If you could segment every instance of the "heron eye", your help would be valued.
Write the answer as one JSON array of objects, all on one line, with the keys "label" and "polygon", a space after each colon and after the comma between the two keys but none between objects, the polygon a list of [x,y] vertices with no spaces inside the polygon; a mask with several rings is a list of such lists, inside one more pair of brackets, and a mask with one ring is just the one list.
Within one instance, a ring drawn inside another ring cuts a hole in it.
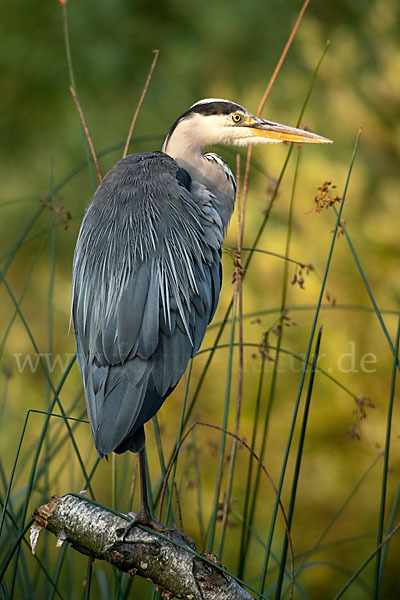
[{"label": "heron eye", "polygon": [[237,113],[232,115],[232,120],[237,123],[241,121],[242,119],[242,115]]}]

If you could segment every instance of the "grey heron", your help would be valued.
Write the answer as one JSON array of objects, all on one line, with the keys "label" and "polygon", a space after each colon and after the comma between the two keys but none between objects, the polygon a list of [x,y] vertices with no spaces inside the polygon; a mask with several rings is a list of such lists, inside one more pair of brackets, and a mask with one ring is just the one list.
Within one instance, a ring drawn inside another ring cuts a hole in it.
[{"label": "grey heron", "polygon": [[293,142],[304,143],[330,143],[328,139],[310,132],[258,118],[241,106],[228,100],[209,98],[195,103],[174,122],[165,139],[161,152],[132,154],[121,160],[106,174],[86,210],[75,249],[73,271],[72,312],[79,365],[83,381],[89,420],[94,441],[99,456],[129,451],[140,453],[141,507],[135,522],[153,525],[147,500],[144,447],[145,443],[144,424],[154,416],[182,377],[190,360],[197,352],[217,306],[221,284],[221,246],[234,206],[236,189],[234,177],[227,164],[216,154],[203,151],[204,147],[217,144],[244,146],[261,143]]}]

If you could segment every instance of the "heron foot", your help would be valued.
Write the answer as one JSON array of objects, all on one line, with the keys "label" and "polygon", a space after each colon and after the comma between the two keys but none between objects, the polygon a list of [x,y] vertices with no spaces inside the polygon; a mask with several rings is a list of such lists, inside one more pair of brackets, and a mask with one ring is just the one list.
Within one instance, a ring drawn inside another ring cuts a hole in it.
[{"label": "heron foot", "polygon": [[141,511],[138,513],[128,512],[127,516],[133,520],[126,528],[123,535],[123,540],[125,541],[127,536],[136,525],[142,525],[150,528],[156,531],[167,535],[171,537],[180,537],[191,549],[195,550],[195,542],[183,531],[173,526],[168,526],[154,519],[150,513],[145,511]]}]

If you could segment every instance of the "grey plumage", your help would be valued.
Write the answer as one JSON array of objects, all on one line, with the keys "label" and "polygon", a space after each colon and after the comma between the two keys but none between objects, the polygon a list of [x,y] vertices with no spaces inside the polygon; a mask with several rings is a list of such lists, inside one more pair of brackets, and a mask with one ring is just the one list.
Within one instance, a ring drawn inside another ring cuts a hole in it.
[{"label": "grey plumage", "polygon": [[186,369],[188,361],[197,352],[217,305],[221,280],[220,249],[223,238],[223,225],[219,215],[212,205],[210,196],[195,200],[190,190],[190,178],[173,159],[161,152],[127,156],[111,169],[94,195],[83,220],[74,260],[73,297],[72,309],[77,343],[78,359],[84,382],[89,419],[98,453],[102,456],[114,451],[130,449],[137,451],[144,442],[143,425],[157,412],[165,398],[173,389]]},{"label": "grey plumage", "polygon": [[[330,141],[314,134],[257,118],[237,104],[221,99],[206,99],[195,104],[173,124],[163,144],[163,152],[130,155],[119,162],[108,172],[94,195],[83,220],[75,251],[73,269],[72,311],[79,363],[84,385],[88,415],[95,444],[100,457],[112,452],[142,451],[145,441],[143,425],[154,416],[183,374],[190,358],[196,354],[217,306],[221,282],[221,244],[234,207],[236,188],[233,175],[226,163],[215,153],[201,153],[204,146],[217,143],[241,145],[287,141],[322,143]],[[144,514],[149,515],[145,492],[143,498]]]}]

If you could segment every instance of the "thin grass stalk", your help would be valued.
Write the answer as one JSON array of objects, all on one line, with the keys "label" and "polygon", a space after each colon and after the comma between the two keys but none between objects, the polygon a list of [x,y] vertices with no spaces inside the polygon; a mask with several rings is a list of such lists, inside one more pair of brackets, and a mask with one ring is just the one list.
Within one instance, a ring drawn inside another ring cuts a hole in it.
[{"label": "thin grass stalk", "polygon": [[[248,268],[259,241],[263,233],[268,220],[282,180],[285,172],[292,152],[293,147],[291,144],[287,154],[276,184],[270,203],[263,220],[259,228],[243,269],[243,279],[245,276]],[[299,125],[309,100],[312,90],[314,86],[319,69],[330,45],[329,40],[325,46],[324,50],[312,76],[309,88],[304,102],[297,122],[297,126]],[[186,415],[184,425],[186,426],[193,409],[213,356],[212,351],[201,374]],[[217,345],[221,337],[231,311],[233,302],[233,296],[226,310],[224,317],[217,335],[214,344]]]},{"label": "thin grass stalk", "polygon": [[[295,168],[289,206],[286,242],[285,248],[284,261],[283,274],[282,289],[281,304],[280,308],[281,312],[281,318],[282,318],[286,305],[287,292],[288,286],[289,262],[290,245],[291,241],[293,227],[293,223],[294,201],[298,177],[301,153],[301,148],[298,146],[298,151]],[[276,345],[280,348],[282,338],[281,334],[283,330],[282,323],[279,331],[280,335],[278,336],[279,344]]]},{"label": "thin grass stalk", "polygon": [[150,475],[149,470],[147,456],[146,448],[144,448],[145,462],[146,479],[148,496],[148,501],[150,510],[153,515],[154,512],[154,504],[153,493],[151,485]]},{"label": "thin grass stalk", "polygon": [[[193,360],[190,360],[189,366],[186,378],[186,382],[180,422],[178,433],[176,441],[176,447],[179,446],[183,431],[183,425],[188,395],[191,376],[192,372],[193,364]],[[167,501],[166,516],[165,522],[167,525],[171,514],[172,488],[172,486],[169,491],[167,486],[168,497]],[[176,477],[177,461],[175,461],[172,474],[172,480],[174,481]],[[161,513],[159,510],[158,519],[161,522]],[[166,470],[164,465],[163,477],[165,477]]]},{"label": "thin grass stalk", "polygon": [[78,112],[81,122],[92,157],[93,163],[95,167],[99,183],[101,183],[102,179],[102,175],[99,166],[94,146],[85,117],[75,90],[71,84],[69,88],[74,101],[77,108]]},{"label": "thin grass stalk", "polygon": [[[56,235],[55,237],[56,217],[53,209],[49,213],[49,277],[47,299],[47,352],[52,357],[53,349],[53,325],[54,313],[53,309],[54,297],[55,257],[56,253]],[[45,408],[48,410],[51,403],[51,389],[48,381],[46,381],[45,400]],[[48,464],[50,455],[49,440],[46,435],[44,442],[44,462]],[[43,492],[46,497],[49,497],[49,490],[48,469],[44,469],[44,488]],[[54,203],[54,193],[53,168],[51,172],[50,193],[50,208]],[[43,561],[47,569],[49,564],[48,559],[48,543],[46,543],[43,552]],[[47,598],[49,595],[49,589],[45,580],[44,594]]]},{"label": "thin grass stalk", "polygon": [[[92,478],[93,478],[94,474],[97,469],[99,465],[101,460],[99,456],[96,456],[96,458],[92,468],[88,476],[88,481],[85,483],[91,482]],[[94,499],[93,493],[92,496]]]},{"label": "thin grass stalk", "polygon": [[[357,400],[358,396],[327,371],[321,368],[322,367],[317,367],[317,370],[323,375],[348,394],[352,398]],[[295,359],[302,364],[304,363],[304,357],[301,355],[295,353],[284,348],[280,347],[279,352]],[[257,349],[259,349],[259,343],[254,343],[244,342],[242,346]],[[229,344],[221,344],[212,348],[217,350],[231,347]],[[198,352],[199,355],[205,353],[210,352],[212,349],[205,349]],[[271,345],[268,347],[272,350],[276,352],[278,350],[278,346]],[[311,366],[311,362],[309,360],[308,366]],[[233,345],[238,347],[238,342]],[[315,310],[315,307],[312,308]]]},{"label": "thin grass stalk", "polygon": [[[208,564],[219,571],[223,576],[226,572],[225,568],[214,561],[199,553],[186,545],[186,544],[182,546],[182,544],[160,532],[146,526],[137,525],[142,529],[156,535],[166,541],[173,544],[179,548],[181,548],[200,559],[205,563]],[[80,494],[69,492],[69,495],[82,499],[83,497],[85,501],[105,509],[130,522],[130,518],[126,515],[113,510],[91,499],[84,497]],[[200,425],[221,431],[221,427],[218,426],[200,422],[196,422],[186,431],[181,441],[181,446],[192,431],[196,425]],[[238,583],[252,592],[255,593],[255,589],[246,583],[240,580],[234,575],[230,573],[230,576]],[[237,440],[248,450],[250,450],[249,446],[242,440]],[[273,483],[268,472],[264,466],[264,471],[270,482]],[[233,436],[233,432],[226,431],[226,435]],[[30,527],[34,520],[32,519],[28,527]],[[267,600],[267,598],[263,596],[263,600]],[[254,457],[258,459],[258,458],[254,453]],[[179,452],[179,448],[176,453],[177,455]],[[170,474],[171,470],[167,474],[167,476]],[[281,507],[283,512],[284,515],[283,507]]]},{"label": "thin grass stalk", "polygon": [[[355,485],[347,497],[336,512],[325,528],[321,533],[311,548],[304,552],[300,563],[297,567],[295,573],[296,578],[301,571],[304,565],[309,559],[312,554],[318,550],[331,547],[334,544],[342,543],[342,540],[335,540],[335,542],[324,544],[321,543],[331,529],[334,524],[357,493],[364,482],[380,460],[381,456],[378,455],[364,473]],[[353,536],[344,540],[358,540],[361,536]],[[288,591],[288,587],[283,594],[283,598]],[[375,535],[374,531],[369,535]],[[388,545],[384,547],[387,549]]]},{"label": "thin grass stalk", "polygon": [[[227,482],[222,511],[221,528],[220,539],[218,553],[218,557],[222,560],[222,555],[229,512],[230,510],[230,504],[233,481],[234,470],[237,448],[237,441],[234,437],[229,458],[229,462]],[[238,436],[241,404],[241,394],[237,403],[237,408],[235,420],[235,426],[234,430],[236,435]]]},{"label": "thin grass stalk", "polygon": [[[386,499],[387,487],[387,479],[389,467],[389,458],[392,421],[394,398],[396,382],[397,366],[397,360],[399,348],[400,330],[400,313],[399,315],[395,343],[395,355],[393,361],[393,365],[391,379],[390,395],[388,409],[385,446],[384,455],[380,509],[378,525],[377,545],[379,548],[383,538]],[[374,600],[378,600],[380,586],[382,582],[383,566],[381,562],[382,552],[380,548],[376,556],[376,560],[374,582]]]},{"label": "thin grass stalk", "polygon": [[[396,354],[394,346],[390,336],[383,319],[382,314],[378,307],[364,271],[358,258],[357,254],[346,229],[345,225],[341,222],[341,229],[345,236],[350,249],[357,267],[362,279],[375,312],[384,334],[387,342],[392,353],[395,358],[397,367],[400,369],[400,359]],[[334,206],[335,213],[338,214],[336,207]]]},{"label": "thin grass stalk", "polygon": [[[375,312],[373,308],[368,306],[356,304],[337,303],[335,304],[325,304],[321,305],[321,311],[341,311],[373,313]],[[280,314],[280,306],[274,306],[272,307],[244,313],[244,319],[248,320],[270,315]],[[287,304],[286,309],[290,312],[298,311],[299,312],[315,311],[316,304]],[[397,317],[399,310],[386,308],[379,311],[383,314]],[[209,330],[219,329],[221,325],[221,321],[216,321],[208,326]],[[211,352],[211,348],[207,348],[207,352]],[[318,277],[319,281],[321,281],[322,277]],[[300,266],[305,264],[300,262]],[[217,348],[222,347],[219,344]],[[227,322],[231,322],[229,318]]]},{"label": "thin grass stalk", "polygon": [[[30,414],[35,411],[29,410],[26,416],[21,436],[19,441],[16,455],[14,461],[10,478],[5,497],[3,509],[0,524],[0,533],[2,532],[5,516],[5,512],[7,508],[12,486],[19,457],[25,432]],[[50,414],[48,414],[45,421],[33,461],[31,474],[28,485],[28,491],[32,485],[34,474],[37,466],[38,458],[43,441],[43,439],[46,434],[50,418]],[[71,361],[64,374],[56,391],[56,395],[61,390],[67,376],[75,361],[75,357]],[[54,398],[51,409],[53,408],[57,400]],[[29,494],[27,497],[26,503],[28,502]],[[25,513],[26,515],[26,508]]]},{"label": "thin grass stalk", "polygon": [[225,454],[226,440],[226,434],[229,412],[232,377],[232,375],[234,340],[236,324],[236,301],[234,300],[232,308],[232,313],[231,332],[229,346],[229,350],[226,381],[224,411],[223,417],[221,441],[218,466],[217,473],[216,488],[214,500],[213,510],[211,518],[209,544],[209,548],[212,553],[213,550],[217,518],[218,514],[219,500],[222,481]]},{"label": "thin grass stalk", "polygon": [[293,26],[286,44],[276,66],[272,76],[269,82],[262,98],[259,105],[257,112],[257,116],[260,117],[262,112],[268,96],[279,72],[285,60],[294,38],[301,21],[308,6],[310,0],[305,0],[301,9]]},{"label": "thin grass stalk", "polygon": [[383,540],[379,546],[375,548],[359,567],[345,584],[334,598],[333,600],[339,600],[357,578],[364,569],[376,555],[390,540],[400,529],[400,521],[390,532]]},{"label": "thin grass stalk", "polygon": [[[400,484],[399,484],[395,495],[389,520],[386,530],[388,534],[393,528],[395,520],[399,512],[400,504]],[[381,572],[382,574],[385,567],[386,561],[389,546],[390,545],[386,544],[383,549],[381,563]]]},{"label": "thin grass stalk", "polygon": [[[311,371],[304,408],[303,418],[301,426],[300,435],[292,484],[289,508],[287,517],[289,529],[291,528],[295,504],[297,490],[303,453],[309,411],[319,353],[322,331],[322,327],[320,327],[315,347],[315,351]],[[283,544],[276,590],[276,599],[279,600],[281,597],[282,586],[288,549],[287,541],[287,537],[285,536]],[[293,598],[293,587],[291,587],[290,593],[290,597]]]},{"label": "thin grass stalk", "polygon": [[62,405],[55,387],[52,380],[48,369],[40,353],[35,340],[26,320],[5,278],[0,273],[0,277],[3,281],[13,303],[17,310],[35,351],[39,357],[39,362],[54,395],[54,400],[58,405],[61,412],[65,418],[65,424],[69,432],[72,444],[84,476],[87,482],[88,480],[85,466],[84,464],[74,437],[71,432],[67,416]]},{"label": "thin grass stalk", "polygon": [[[51,196],[48,196],[28,221],[25,226],[21,231],[16,241],[11,247],[8,252],[3,255],[4,263],[0,272],[4,277],[19,249],[23,244],[26,237],[31,229],[45,209],[45,204],[51,200]],[[87,166],[87,161],[82,161],[75,167],[64,177],[60,181],[60,182],[54,185],[53,196],[54,196],[76,175]],[[104,149],[98,152],[96,156],[101,157],[119,149],[123,147],[123,142],[120,142]],[[162,136],[143,136],[135,141],[139,141],[160,140]],[[28,241],[32,241],[36,235],[34,237],[28,238]],[[48,232],[48,227],[44,231]],[[91,162],[93,160],[89,157]]]},{"label": "thin grass stalk", "polygon": [[[255,116],[260,117],[269,94],[276,79],[285,60],[299,26],[310,0],[305,0],[291,31],[289,37],[280,57],[273,73],[268,83]],[[253,147],[251,144],[248,148],[245,173],[243,198],[244,210],[247,199],[248,191],[250,167]]]},{"label": "thin grass stalk", "polygon": [[277,502],[281,495],[290,450],[302,392],[304,384],[313,341],[325,288],[338,230],[352,170],[359,143],[361,129],[357,135],[346,180],[344,190],[339,209],[328,255],[318,300],[314,316],[304,361],[297,395],[294,408],[292,420],[282,466],[277,497],[275,501],[271,523],[268,538],[267,548],[261,580],[260,591],[264,591],[265,582],[268,566],[269,557],[276,520],[278,506]]},{"label": "thin grass stalk", "polygon": [[[31,282],[34,271],[38,264],[43,252],[46,245],[49,239],[49,236],[46,236],[42,241],[35,255],[34,259],[25,279],[20,295],[17,301],[19,306],[22,302],[24,297]],[[0,360],[3,355],[6,342],[9,334],[11,330],[16,317],[18,315],[18,311],[15,309],[9,320],[0,346]]]},{"label": "thin grass stalk", "polygon": [[[321,545],[320,549],[329,549],[344,543],[348,543],[375,536],[375,532],[371,531],[366,533],[335,540],[331,542]],[[251,534],[259,544],[265,549],[265,543],[255,528],[251,528]],[[296,580],[294,582],[294,588],[304,597],[310,600],[310,596],[302,588]],[[271,574],[280,567],[280,559],[271,551],[271,557],[276,563],[277,567],[271,568]],[[313,566],[328,565],[332,566],[331,563],[319,561],[315,561],[314,563],[308,563],[305,568],[309,568]],[[277,584],[273,583],[266,591],[266,595],[269,599],[274,591]],[[232,513],[239,522],[243,521],[242,515],[234,508],[232,508]],[[296,555],[295,559],[297,560],[302,557],[304,553],[301,553]],[[366,585],[368,593],[370,591],[370,587]],[[289,574],[287,571],[287,577]]]},{"label": "thin grass stalk", "polygon": [[[24,504],[20,512],[20,518],[22,525],[24,522],[26,517],[27,507],[34,484],[35,469],[38,461],[38,457],[43,443],[43,437],[48,430],[43,428],[42,435],[39,439],[39,444],[37,445],[30,477],[27,486],[27,491]],[[28,420],[31,413],[35,413],[46,414],[46,423],[52,415],[43,411],[35,410],[29,410],[26,417],[22,435],[20,438],[16,457],[14,463],[12,473],[7,490],[6,497],[3,509],[2,522],[4,522],[4,518],[7,511],[7,505],[10,492],[17,462]],[[24,529],[21,524],[17,539],[9,555],[10,561],[15,551],[16,554],[13,572],[11,578],[11,596],[13,597],[14,590],[16,579],[18,575],[18,565],[20,550],[21,531],[26,531],[26,526]],[[1,571],[0,578],[0,583],[5,573],[5,568]],[[53,415],[64,419],[67,418],[63,415]],[[47,568],[43,566],[43,570],[47,573]],[[6,567],[10,563],[7,559],[6,562]],[[68,418],[76,421],[77,419],[70,417]],[[30,523],[34,522],[31,518]],[[48,579],[51,583],[51,578]]]},{"label": "thin grass stalk", "polygon": [[[28,221],[25,226],[21,231],[16,241],[7,252],[3,255],[4,263],[1,270],[1,274],[5,275],[12,261],[20,247],[22,246],[27,235],[45,209],[45,204],[51,200],[50,196],[48,196]],[[75,167],[64,177],[60,181],[54,185],[53,196],[54,196],[76,175],[85,168],[87,167],[87,160],[81,162]],[[124,143],[122,141],[106,148],[96,153],[99,158],[124,147]],[[136,139],[136,142],[159,140],[161,140],[163,136],[142,136]],[[28,239],[30,241],[35,238],[32,237]],[[93,162],[91,157],[89,157],[91,163]],[[44,231],[48,232],[48,227]]]},{"label": "thin grass stalk", "polygon": [[[17,538],[11,548],[9,552],[0,569],[0,585],[3,580],[4,576],[11,561],[13,557],[15,552],[18,551],[22,540],[34,522],[33,518],[31,518],[22,530],[19,531]],[[12,589],[11,591],[11,598],[12,596]]]},{"label": "thin grass stalk", "polygon": [[[297,592],[296,596],[296,600],[301,597],[303,600],[314,600],[307,593],[297,582],[293,582],[293,587]],[[276,588],[276,584],[272,583],[266,590],[265,594],[269,599],[272,598]],[[270,570],[274,572],[279,569],[279,558],[271,551],[271,557],[275,562],[277,566]],[[289,578],[290,574],[286,568],[285,573],[286,577]]]},{"label": "thin grass stalk", "polygon": [[177,510],[178,520],[178,525],[180,530],[184,532],[184,527],[183,523],[181,506],[179,492],[178,487],[176,481],[176,479],[173,479],[173,488]]},{"label": "thin grass stalk", "polygon": [[[360,533],[343,537],[336,538],[333,540],[320,545],[319,549],[322,550],[333,548],[345,544],[349,543],[349,544],[357,541],[371,539],[376,537],[376,530],[372,530]],[[303,558],[307,553],[308,555],[308,550],[296,554],[296,559]],[[311,561],[307,564],[312,564]],[[369,585],[369,589],[371,589]]]},{"label": "thin grass stalk", "polygon": [[[199,380],[190,403],[185,417],[184,426],[186,426],[195,404],[214,354],[214,348],[217,347],[226,325],[229,321],[229,315],[231,312],[233,304],[233,295],[225,312],[222,322],[220,323],[218,332],[206,363],[199,378]],[[290,146],[274,191],[270,206],[276,197],[280,185],[290,157],[292,148]],[[258,243],[268,219],[270,210],[268,210],[260,227],[256,236],[254,246]],[[245,277],[247,270],[254,252],[255,248],[252,248],[249,252],[243,271],[242,279]]]},{"label": "thin grass stalk", "polygon": [[[262,234],[269,219],[279,188],[287,167],[293,148],[293,144],[291,144],[275,186],[270,203],[265,213],[264,218],[261,224],[247,258],[244,269],[244,275],[246,273],[254,252],[255,252]],[[298,127],[304,114],[306,108],[314,86],[318,72],[328,49],[330,45],[329,40],[326,44],[319,61],[313,73],[309,87],[307,91],[306,97],[302,106],[300,112],[296,125]]]},{"label": "thin grass stalk", "polygon": [[[53,351],[53,347],[54,305],[54,290],[55,268],[56,244],[55,228],[56,224],[54,211],[50,210],[49,219],[49,278],[47,300],[47,352],[51,355]],[[47,381],[47,387],[46,391],[47,399],[47,409],[50,402],[50,388]],[[51,193],[52,202],[54,198]]]},{"label": "thin grass stalk", "polygon": [[24,423],[18,445],[16,454],[14,458],[14,462],[11,471],[11,473],[5,495],[4,501],[3,508],[0,521],[0,535],[2,532],[5,521],[5,517],[7,512],[7,508],[10,501],[11,488],[13,483],[16,470],[16,467],[18,462],[23,440],[31,411],[28,411],[26,415]]},{"label": "thin grass stalk", "polygon": [[[272,409],[274,403],[276,386],[278,379],[278,366],[279,364],[284,330],[282,320],[286,305],[286,301],[289,276],[289,265],[286,259],[283,268],[282,293],[280,311],[280,325],[275,353],[275,357],[272,377],[268,401],[268,406],[264,426],[262,441],[261,460],[264,460],[265,449],[267,445],[267,438],[269,425],[269,421]],[[301,152],[299,151],[297,155],[289,206],[287,230],[285,250],[285,260],[289,255],[293,224],[293,217],[294,201],[299,170]],[[252,503],[250,524],[253,524],[256,502],[258,495],[258,489],[260,478],[260,473],[258,469],[257,474],[256,483],[254,487],[254,494]]]},{"label": "thin grass stalk", "polygon": [[[156,598],[156,591],[154,586],[153,585],[152,590],[150,600],[155,600]],[[157,596],[158,598],[158,595]]]},{"label": "thin grass stalk", "polygon": [[[301,152],[299,150],[297,157],[292,187],[289,207],[285,253],[285,258],[283,272],[281,301],[280,306],[280,328],[279,328],[271,382],[267,407],[264,423],[261,445],[260,458],[264,460],[270,416],[275,396],[275,392],[278,375],[278,367],[280,359],[280,353],[284,330],[282,321],[286,304],[288,281],[288,263],[287,259],[290,249],[290,244],[292,232],[294,201],[300,161]],[[261,472],[259,467],[257,470],[249,519],[249,524],[252,525],[254,518]],[[246,556],[248,547],[250,541],[248,535],[245,541],[244,556]]]},{"label": "thin grass stalk", "polygon": [[116,569],[113,565],[112,570],[113,580],[112,595],[112,599],[115,600],[120,600],[122,592],[121,581],[121,577],[122,575],[120,571]]},{"label": "thin grass stalk", "polygon": [[[275,367],[273,370],[267,403],[261,442],[260,457],[262,461],[265,453],[269,423],[274,397],[274,393],[277,377],[277,370]],[[254,519],[256,505],[261,474],[261,470],[257,466],[256,476],[253,491],[248,522],[250,527],[252,526]],[[247,556],[247,551],[249,543],[249,539],[246,539],[246,545],[244,551],[245,556]],[[276,357],[278,356],[277,349],[276,350]]]},{"label": "thin grass stalk", "polygon": [[[234,433],[238,437],[239,431],[243,386],[243,302],[242,269],[241,262],[246,208],[247,202],[247,195],[248,189],[244,190],[243,197],[240,196],[240,155],[237,155],[236,168],[238,224],[238,233],[235,263],[236,268],[235,273],[235,289],[236,301],[238,309],[238,373],[237,396],[235,420]],[[234,437],[232,443],[229,461],[228,474],[222,516],[220,541],[218,554],[221,560],[222,556],[230,503],[233,481],[237,444],[236,437]]]},{"label": "thin grass stalk", "polygon": [[0,272],[1,276],[0,283],[3,281],[9,267],[12,261],[26,236],[44,210],[44,206],[40,206],[35,212],[34,214],[26,224],[16,241],[11,247],[9,251],[5,254],[4,263]]},{"label": "thin grass stalk", "polygon": [[[34,557],[35,561],[47,580],[51,586],[53,590],[53,597],[55,593],[62,599],[63,598],[61,594],[57,588],[57,580],[52,580],[51,576],[37,555],[35,553]],[[14,529],[18,529],[17,516],[11,513],[7,509],[7,514],[14,528]],[[25,545],[31,556],[31,547],[29,542],[24,538],[22,538],[21,542],[24,542]],[[24,576],[30,577],[28,571],[24,569]],[[22,555],[22,559],[25,565],[24,555]],[[64,551],[66,549],[67,545],[62,547]],[[34,598],[33,593],[30,597]]]},{"label": "thin grass stalk", "polygon": [[[27,423],[27,417],[31,414],[39,414],[52,417],[58,417],[64,420],[64,416],[46,411],[31,409],[27,413],[24,428],[25,430]],[[37,486],[40,479],[43,475],[49,464],[45,459],[41,467],[37,468],[33,485]],[[69,437],[67,432],[64,437],[52,451],[48,459],[50,462],[62,447],[64,447],[66,441]],[[68,419],[74,421],[71,428],[74,429],[80,423],[84,423],[88,424],[88,421],[81,418],[68,417]],[[33,452],[37,443],[36,441],[26,452],[26,456],[30,456]],[[8,489],[8,484],[3,476],[3,478],[5,489]],[[19,440],[23,440],[25,433],[24,429]],[[22,468],[24,467],[27,461],[22,461]],[[12,501],[10,497],[8,505],[12,505]],[[50,447],[55,443],[51,440]],[[12,479],[13,477],[15,471],[12,471]],[[1,475],[4,475],[3,470]]]},{"label": "thin grass stalk", "polygon": [[262,254],[268,255],[274,257],[279,258],[289,263],[291,263],[298,266],[303,268],[307,266],[304,262],[289,257],[282,254],[267,250],[257,248],[253,249],[253,248],[244,247],[243,246],[242,251],[251,251]]},{"label": "thin grass stalk", "polygon": [[127,599],[132,598],[132,596],[130,592],[133,584],[134,579],[132,577],[128,576],[125,573],[125,583],[123,593],[123,599],[125,600],[129,600]]},{"label": "thin grass stalk", "polygon": [[201,476],[201,472],[198,452],[196,434],[196,430],[193,430],[193,444],[194,466],[196,481],[197,503],[197,510],[201,544],[203,551],[206,543],[206,533],[204,524],[203,509],[202,495]]},{"label": "thin grass stalk", "polygon": [[[4,263],[0,272],[0,273],[4,278],[5,276],[11,264],[19,249],[22,245],[27,235],[42,213],[45,209],[44,205],[52,199],[49,195],[42,205],[37,209],[21,231],[16,241],[4,257]],[[53,196],[61,190],[64,186],[69,181],[87,165],[86,162],[82,162],[76,167],[56,185],[54,187],[53,192]],[[0,285],[3,279],[3,278],[0,278]],[[48,228],[46,230],[48,233]]]},{"label": "thin grass stalk", "polygon": [[51,596],[49,596],[49,600],[53,600],[56,594],[61,597],[61,595],[58,589],[58,584],[67,550],[68,547],[67,544],[63,544],[60,551],[55,571],[54,585],[53,590]]},{"label": "thin grass stalk", "polygon": [[157,415],[156,414],[153,418],[153,424],[157,447],[159,458],[161,473],[162,476],[166,475],[165,474],[166,469],[164,455],[162,445],[161,433]]},{"label": "thin grass stalk", "polygon": [[134,114],[126,141],[122,158],[126,157],[131,140],[135,124],[147,91],[159,54],[159,50],[157,49],[153,50],[154,55],[152,63],[150,67],[148,75],[138,103],[136,110]]},{"label": "thin grass stalk", "polygon": [[19,563],[20,561],[20,566],[17,573],[17,585],[19,589],[19,593],[20,597],[25,598],[34,598],[33,594],[32,585],[28,574],[26,568],[26,561],[22,548],[19,554],[20,558]]},{"label": "thin grass stalk", "polygon": [[[0,397],[0,423],[4,422],[4,415],[6,408],[7,401],[9,397],[9,390],[11,377],[11,373],[8,371],[3,371],[4,382]],[[0,469],[1,467],[1,458],[0,460]]]},{"label": "thin grass stalk", "polygon": [[155,586],[153,586],[152,589],[150,600],[154,600],[159,597],[156,591]]},{"label": "thin grass stalk", "polygon": [[[250,522],[247,519],[249,508],[253,462],[251,455],[250,454],[248,465],[243,513],[241,533],[241,538],[239,546],[239,552],[237,572],[239,577],[243,580],[244,574],[245,563],[250,536],[252,529]],[[261,404],[262,391],[265,369],[266,358],[261,354],[261,366],[257,392],[255,413],[253,423],[253,428],[250,446],[253,451],[255,451],[255,447],[259,421],[259,416]]]},{"label": "thin grass stalk", "polygon": [[[229,321],[229,315],[232,309],[233,303],[233,296],[229,303],[222,321],[219,326],[219,330],[218,331],[206,363],[200,375],[199,380],[189,405],[184,421],[184,426],[186,426],[188,422],[201,389],[204,380],[213,357],[226,325]],[[292,147],[290,147],[283,166],[274,191],[270,206],[276,197],[277,193],[285,171],[291,154]],[[268,210],[256,236],[255,244],[257,244],[261,236],[269,216],[269,212]],[[245,276],[255,249],[254,247],[250,252],[243,269],[243,279]]]},{"label": "thin grass stalk", "polygon": [[87,566],[86,574],[84,584],[84,600],[89,600],[90,598],[92,575],[93,561],[90,556],[88,559]]},{"label": "thin grass stalk", "polygon": [[[222,427],[213,424],[197,421],[190,426],[183,436],[179,446],[175,451],[168,469],[161,494],[161,503],[162,505],[165,494],[165,487],[172,469],[172,465],[176,458],[183,444],[187,438],[192,432],[196,426],[202,426],[222,432]],[[256,461],[262,465],[262,469],[269,481],[275,493],[277,493],[277,489],[271,476],[265,466],[257,455],[243,439],[237,437],[238,443],[248,451]],[[230,574],[233,578],[244,587],[245,587],[255,594],[255,590],[250,585],[231,573]],[[291,540],[289,540],[289,547],[291,559],[291,576],[294,580],[294,558]],[[278,502],[285,525],[287,533],[288,533],[287,521],[285,511],[282,502],[279,500]],[[257,594],[259,600],[267,600],[266,596],[258,591]],[[224,431],[227,436],[234,437],[234,433],[228,430]],[[197,552],[187,549],[187,551],[200,556]],[[161,538],[165,537],[161,534],[157,533]],[[224,567],[220,567],[222,573]],[[201,556],[202,560],[204,560],[203,554]],[[72,495],[79,496],[77,494]],[[207,559],[205,562],[209,562]],[[211,563],[215,565],[217,563]],[[217,564],[216,568],[219,568]]]},{"label": "thin grass stalk", "polygon": [[[46,571],[40,559],[34,555],[39,568],[43,573],[45,579],[48,583],[51,591],[51,595],[47,596],[48,600],[52,600],[54,597],[58,597],[63,600],[63,596],[58,588],[58,576],[53,578],[51,577],[50,573]],[[23,539],[29,558],[28,562],[29,564],[32,554],[32,550],[29,542],[25,538]],[[34,600],[37,597],[33,589],[31,598]],[[64,551],[60,553],[65,555],[65,548]]]},{"label": "thin grass stalk", "polygon": [[[63,27],[64,37],[64,41],[66,53],[70,84],[75,91],[77,89],[75,79],[71,52],[68,23],[67,4],[66,1],[62,6]],[[95,190],[97,186],[96,185],[89,149],[83,125],[80,122],[82,135],[84,152],[87,166],[88,168],[93,190]]]},{"label": "thin grass stalk", "polygon": [[[68,432],[65,433],[59,441],[58,439],[61,435],[64,428],[64,423],[62,422],[59,426],[57,432],[50,439],[50,445],[49,445],[51,452],[49,456],[50,463],[54,458],[65,445],[69,438]],[[75,419],[71,426],[71,430],[73,431],[81,424],[88,424],[88,420],[84,418],[86,415],[86,409],[84,409],[77,418],[68,417],[68,420]],[[38,468],[37,473],[35,479],[35,486],[38,481],[42,475],[44,470],[48,467],[45,463],[44,465]],[[64,417],[61,415],[55,413],[51,413],[50,416],[54,417],[58,417],[64,421]],[[43,414],[49,414],[49,411],[43,411]],[[69,461],[69,457],[65,460]],[[72,411],[68,411],[69,413]]]}]

